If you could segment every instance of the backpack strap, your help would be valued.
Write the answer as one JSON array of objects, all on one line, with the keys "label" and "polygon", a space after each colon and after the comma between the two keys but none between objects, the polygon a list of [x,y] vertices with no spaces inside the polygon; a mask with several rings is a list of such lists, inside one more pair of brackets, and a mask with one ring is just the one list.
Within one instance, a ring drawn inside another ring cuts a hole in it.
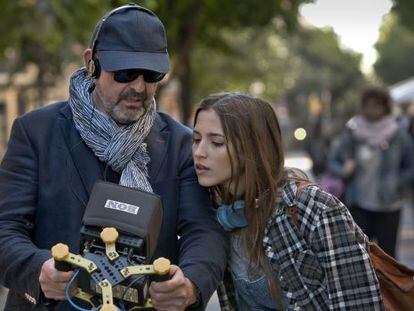
[{"label": "backpack strap", "polygon": [[[291,218],[294,224],[298,227],[297,209],[296,205],[286,206],[286,212]],[[309,185],[314,185],[316,184],[308,180],[300,180],[298,184],[297,183],[297,188],[295,196],[296,200],[298,198],[303,188]]]}]

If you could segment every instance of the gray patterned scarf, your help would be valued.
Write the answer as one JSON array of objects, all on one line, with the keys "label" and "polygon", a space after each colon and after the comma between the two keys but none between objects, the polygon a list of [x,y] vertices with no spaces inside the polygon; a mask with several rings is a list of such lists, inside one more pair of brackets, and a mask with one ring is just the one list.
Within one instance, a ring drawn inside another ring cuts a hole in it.
[{"label": "gray patterned scarf", "polygon": [[93,150],[94,154],[102,161],[108,164],[115,171],[121,174],[120,184],[132,188],[136,188],[152,192],[152,188],[148,180],[148,170],[147,165],[150,160],[144,140],[150,131],[155,118],[155,101],[136,122],[123,126],[119,126],[111,117],[97,109],[94,104],[91,95],[88,90],[94,81],[89,77],[85,68],[81,68],[72,75],[69,89],[70,93],[69,102],[73,115],[75,126],[86,145]]}]

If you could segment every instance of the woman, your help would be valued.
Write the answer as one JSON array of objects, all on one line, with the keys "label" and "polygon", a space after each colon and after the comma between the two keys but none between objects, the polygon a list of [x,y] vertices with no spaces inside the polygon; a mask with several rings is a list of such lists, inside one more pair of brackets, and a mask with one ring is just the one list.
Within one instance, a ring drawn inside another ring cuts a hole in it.
[{"label": "woman", "polygon": [[[360,309],[379,310],[383,309],[378,283],[367,253],[367,239],[353,220],[345,206],[333,196],[308,183],[296,194],[298,186],[302,186],[306,183],[298,172],[284,170],[284,155],[277,117],[269,104],[261,99],[238,93],[218,93],[210,96],[202,101],[195,115],[193,143],[193,155],[199,184],[210,188],[212,197],[218,207],[217,212],[218,220],[226,230],[231,232],[231,248],[227,272],[223,283],[218,290],[222,310],[297,310]],[[292,214],[287,213],[287,208],[296,206],[296,212]]]},{"label": "woman", "polygon": [[401,128],[392,113],[391,100],[387,90],[373,86],[363,91],[360,103],[360,113],[349,120],[344,130],[332,147],[329,165],[330,171],[346,181],[345,201],[350,210],[352,215],[356,222],[368,236],[370,240],[376,239],[380,247],[394,258],[396,247],[401,210],[403,203],[403,190],[412,184],[414,176],[414,160],[413,156],[414,150],[413,143],[405,129]]}]

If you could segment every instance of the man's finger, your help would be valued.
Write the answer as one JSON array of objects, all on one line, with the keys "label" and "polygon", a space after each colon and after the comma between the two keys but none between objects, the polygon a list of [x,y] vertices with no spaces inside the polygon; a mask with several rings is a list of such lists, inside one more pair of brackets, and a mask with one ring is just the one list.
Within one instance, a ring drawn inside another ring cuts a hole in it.
[{"label": "man's finger", "polygon": [[159,311],[160,310],[166,310],[170,311],[173,310],[184,310],[185,308],[185,300],[179,299],[170,299],[167,301],[158,301],[153,303],[154,308]]},{"label": "man's finger", "polygon": [[153,291],[161,293],[169,293],[174,291],[178,288],[183,285],[184,280],[184,276],[180,268],[174,265],[171,265],[170,271],[170,275],[171,279],[166,281],[160,282],[151,282],[151,286],[150,287]]},{"label": "man's finger", "polygon": [[73,271],[65,272],[55,271],[55,272],[48,275],[47,276],[49,279],[50,280],[57,283],[68,283],[71,278],[73,275]]}]

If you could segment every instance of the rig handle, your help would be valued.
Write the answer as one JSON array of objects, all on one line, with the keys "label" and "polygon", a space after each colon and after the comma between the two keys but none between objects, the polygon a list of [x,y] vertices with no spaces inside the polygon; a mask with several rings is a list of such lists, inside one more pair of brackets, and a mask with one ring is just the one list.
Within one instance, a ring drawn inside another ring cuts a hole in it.
[{"label": "rig handle", "polygon": [[54,258],[55,262],[54,267],[59,271],[67,272],[65,271],[71,271],[72,269],[71,265],[63,260],[69,255],[69,247],[65,244],[61,243],[57,243],[59,244],[54,245],[51,250],[52,256]]},{"label": "rig handle", "polygon": [[156,274],[155,274],[151,276],[151,280],[157,282],[162,282],[170,279],[170,274],[169,276],[170,268],[171,264],[169,260],[163,257],[160,257],[153,262],[154,270]]}]

